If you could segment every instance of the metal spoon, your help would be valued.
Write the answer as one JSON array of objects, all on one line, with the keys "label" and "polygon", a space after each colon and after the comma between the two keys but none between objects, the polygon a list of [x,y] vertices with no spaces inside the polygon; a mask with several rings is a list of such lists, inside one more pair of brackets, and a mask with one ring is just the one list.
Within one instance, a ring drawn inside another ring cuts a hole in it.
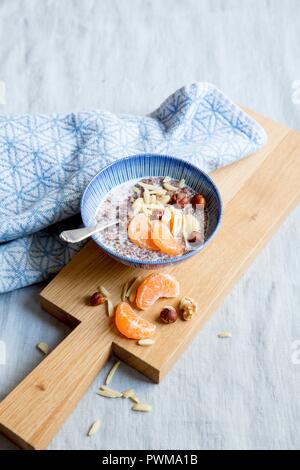
[{"label": "metal spoon", "polygon": [[77,229],[70,230],[64,231],[60,233],[60,238],[64,241],[70,243],[76,243],[81,241],[91,236],[92,235],[112,226],[113,226],[119,223],[119,219],[109,223],[105,225],[102,224],[104,223],[99,223],[94,226],[90,227],[85,227]]}]

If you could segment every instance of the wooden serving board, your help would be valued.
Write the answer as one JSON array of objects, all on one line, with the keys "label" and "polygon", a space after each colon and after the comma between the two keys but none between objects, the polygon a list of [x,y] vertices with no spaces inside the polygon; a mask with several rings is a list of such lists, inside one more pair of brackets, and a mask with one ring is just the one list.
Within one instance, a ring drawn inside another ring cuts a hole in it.
[{"label": "wooden serving board", "polygon": [[[87,296],[93,293],[100,284],[104,285],[111,291],[113,303],[119,303],[122,285],[142,271],[127,267],[114,261],[102,252],[94,242],[89,242],[41,293],[41,305],[48,313],[75,327],[68,337],[37,366],[0,404],[0,424],[2,432],[23,448],[40,449],[46,448],[50,441],[112,353],[157,383],[161,380],[184,350],[198,333],[220,303],[298,200],[300,193],[300,134],[290,130],[266,118],[248,111],[267,131],[268,143],[261,151],[237,163],[216,171],[211,175],[221,191],[225,207],[223,222],[215,238],[202,252],[183,263],[168,269],[180,282],[182,294],[191,296],[197,300],[201,310],[190,323],[179,320],[173,325],[165,325],[157,322],[158,315],[165,301],[159,301],[148,311],[141,314],[158,325],[154,346],[144,348],[118,334],[111,319],[104,314],[104,306],[90,307],[87,302]],[[167,302],[174,305],[179,301],[175,299]]]}]

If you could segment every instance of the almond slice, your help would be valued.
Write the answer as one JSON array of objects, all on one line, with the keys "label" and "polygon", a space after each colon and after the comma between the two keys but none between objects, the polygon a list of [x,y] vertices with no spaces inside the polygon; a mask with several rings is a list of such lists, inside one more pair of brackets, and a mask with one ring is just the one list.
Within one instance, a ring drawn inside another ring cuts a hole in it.
[{"label": "almond slice", "polygon": [[160,202],[163,204],[168,204],[168,202],[169,202],[171,198],[170,195],[164,195],[166,196],[162,196],[160,199]]},{"label": "almond slice", "polygon": [[225,331],[221,332],[218,335],[219,338],[231,338],[232,336],[233,335],[229,332]]},{"label": "almond slice", "polygon": [[89,432],[88,430],[87,436],[91,436],[95,434],[99,429],[101,425],[101,424],[100,420],[96,420],[90,427]]},{"label": "almond slice", "polygon": [[121,299],[124,302],[125,301],[127,297],[127,294],[129,282],[128,280],[123,286],[122,290]]},{"label": "almond slice", "polygon": [[149,346],[155,344],[155,341],[153,339],[147,338],[146,339],[142,339],[138,340],[138,344],[141,346]]},{"label": "almond slice", "polygon": [[102,390],[101,391],[102,386],[96,393],[98,395],[109,398],[120,398],[122,397],[122,393],[119,392],[112,389]]},{"label": "almond slice", "polygon": [[152,406],[148,404],[144,404],[138,403],[140,404],[135,404],[132,406],[132,410],[135,411],[144,412],[148,412],[152,411]]},{"label": "almond slice", "polygon": [[134,302],[136,296],[136,292],[139,284],[142,282],[143,277],[144,276],[140,275],[134,281],[127,292],[127,297],[129,298],[130,302]]},{"label": "almond slice", "polygon": [[149,191],[150,195],[154,195],[161,196],[165,195],[167,192],[166,190],[162,188],[163,189],[151,190]]},{"label": "almond slice", "polygon": [[110,298],[111,294],[104,286],[100,286],[99,290],[101,294],[108,298],[109,296]]},{"label": "almond slice", "polygon": [[113,377],[121,362],[119,361],[117,361],[112,367],[109,372],[107,376],[105,381],[105,385],[109,385]]},{"label": "almond slice", "polygon": [[114,306],[111,300],[109,298],[106,300],[107,306],[107,313],[108,317],[112,317],[114,313]]},{"label": "almond slice", "polygon": [[135,392],[133,389],[128,389],[123,392],[123,396],[124,398],[128,398],[132,400],[133,402],[137,404],[140,403],[138,398],[136,397]]},{"label": "almond slice", "polygon": [[164,182],[163,185],[166,190],[171,191],[177,191],[178,189],[178,188],[174,186],[167,182]]},{"label": "almond slice", "polygon": [[132,205],[133,213],[135,215],[136,215],[141,211],[143,207],[144,199],[142,198],[137,198]]},{"label": "almond slice", "polygon": [[47,343],[43,342],[39,342],[36,346],[36,348],[40,351],[45,355],[47,355],[49,351],[49,345]]},{"label": "almond slice", "polygon": [[148,184],[148,183],[139,182],[138,184],[144,188],[144,189],[151,190],[156,190],[161,189],[161,187],[157,185]]},{"label": "almond slice", "polygon": [[123,395],[123,393],[109,387],[105,385],[101,385],[98,391],[105,391],[112,394],[116,397],[122,397]]}]

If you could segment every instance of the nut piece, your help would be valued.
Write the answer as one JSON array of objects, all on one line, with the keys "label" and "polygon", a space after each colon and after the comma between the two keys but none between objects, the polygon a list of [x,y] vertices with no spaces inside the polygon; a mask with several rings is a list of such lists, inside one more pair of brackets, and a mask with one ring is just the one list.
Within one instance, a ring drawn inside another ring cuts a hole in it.
[{"label": "nut piece", "polygon": [[192,205],[195,210],[196,206],[200,206],[204,208],[206,204],[206,200],[205,200],[204,196],[199,193],[198,193],[194,195],[191,201]]},{"label": "nut piece", "polygon": [[91,436],[96,433],[99,429],[101,424],[100,420],[96,420],[91,426],[87,434],[89,436]]},{"label": "nut piece", "polygon": [[142,339],[138,340],[138,345],[143,346],[150,346],[156,343],[155,342],[153,339],[147,338],[146,339]]},{"label": "nut piece", "polygon": [[232,334],[231,333],[226,331],[223,331],[219,333],[218,336],[220,338],[231,338],[232,336]]},{"label": "nut piece", "polygon": [[105,381],[105,385],[109,385],[116,371],[120,365],[121,362],[119,361],[117,361],[112,367],[109,372],[107,376]]},{"label": "nut piece", "polygon": [[185,321],[190,320],[192,317],[197,311],[197,306],[198,308],[196,301],[190,297],[186,296],[181,299],[179,307],[182,312],[182,316]]},{"label": "nut piece", "polygon": [[43,342],[41,342],[36,345],[37,349],[43,353],[43,354],[47,355],[49,351],[49,347],[47,343]]},{"label": "nut piece", "polygon": [[152,406],[148,404],[135,404],[132,406],[132,410],[135,411],[144,412],[148,412],[152,411]]},{"label": "nut piece", "polygon": [[107,300],[105,296],[99,292],[95,292],[90,298],[90,305],[93,306],[97,306],[102,304],[106,302],[106,300]]},{"label": "nut piece", "polygon": [[177,319],[177,313],[175,308],[171,306],[165,306],[163,310],[161,311],[160,315],[160,319],[165,323],[174,323]]}]

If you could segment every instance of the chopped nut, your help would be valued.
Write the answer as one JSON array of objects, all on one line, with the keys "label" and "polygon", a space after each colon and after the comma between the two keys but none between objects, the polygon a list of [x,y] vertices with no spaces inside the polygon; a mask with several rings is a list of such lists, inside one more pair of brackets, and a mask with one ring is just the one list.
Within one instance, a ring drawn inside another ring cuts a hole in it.
[{"label": "chopped nut", "polygon": [[143,198],[137,198],[132,205],[133,215],[137,215],[142,209],[143,208],[144,200]]},{"label": "chopped nut", "polygon": [[177,313],[175,308],[171,306],[165,306],[161,312],[160,315],[160,319],[165,323],[172,323],[176,322],[177,318]]},{"label": "chopped nut", "polygon": [[177,191],[178,189],[178,188],[172,185],[168,182],[164,182],[163,184],[164,188],[168,191]]},{"label": "chopped nut", "polygon": [[140,193],[140,189],[138,187],[134,186],[132,189],[132,191],[139,194]]},{"label": "chopped nut", "polygon": [[150,195],[149,190],[145,188],[144,191],[143,200],[144,198],[144,203],[146,204],[150,204]]},{"label": "chopped nut", "polygon": [[185,179],[181,179],[179,182],[179,188],[181,188],[181,189],[185,187]]},{"label": "chopped nut", "polygon": [[144,188],[144,189],[151,190],[157,190],[161,189],[161,187],[157,185],[148,184],[148,183],[139,182],[138,184]]},{"label": "chopped nut", "polygon": [[95,292],[90,298],[90,305],[93,306],[97,306],[103,304],[107,300],[105,296],[101,293],[99,292]]},{"label": "chopped nut", "polygon": [[142,282],[143,276],[138,276],[131,285],[128,291],[127,292],[127,297],[129,298],[130,302],[134,302],[136,296],[136,292],[139,284]]},{"label": "chopped nut", "polygon": [[134,403],[139,404],[140,402],[138,398],[137,398],[133,389],[129,389],[123,392],[123,396],[124,398],[128,398],[132,400]]},{"label": "chopped nut", "polygon": [[148,404],[144,404],[138,403],[140,404],[134,404],[132,407],[132,409],[133,411],[148,412],[152,411],[152,406]]},{"label": "chopped nut", "polygon": [[43,342],[39,342],[36,346],[38,350],[40,350],[43,354],[47,355],[49,351],[49,345],[47,343]]},{"label": "chopped nut", "polygon": [[96,420],[91,426],[87,434],[89,436],[91,436],[96,433],[99,429],[101,424],[100,420]]},{"label": "chopped nut", "polygon": [[138,340],[138,344],[141,346],[149,346],[155,344],[155,341],[149,338],[145,338],[147,339],[142,339]]},{"label": "chopped nut", "polygon": [[113,398],[120,398],[123,396],[122,393],[110,388],[105,386],[101,386],[100,388],[96,393],[104,397]]},{"label": "chopped nut", "polygon": [[186,296],[181,299],[179,307],[182,311],[182,315],[184,320],[190,320],[192,317],[197,311],[197,306],[198,308],[196,301],[190,297]]},{"label": "chopped nut", "polygon": [[170,195],[165,195],[160,198],[160,202],[163,204],[168,204],[171,198]]},{"label": "chopped nut", "polygon": [[117,361],[110,370],[107,376],[105,381],[105,385],[109,385],[109,384],[111,381],[116,371],[120,364],[120,361]]},{"label": "chopped nut", "polygon": [[100,286],[99,290],[101,294],[103,294],[106,298],[107,296],[107,298],[111,296],[111,294],[104,286]]},{"label": "chopped nut", "polygon": [[161,188],[162,189],[152,190],[149,191],[150,195],[162,196],[166,195],[167,191],[166,190]]},{"label": "chopped nut", "polygon": [[231,338],[232,336],[233,335],[229,332],[223,331],[224,332],[220,332],[218,335],[219,338]]},{"label": "chopped nut", "polygon": [[129,282],[127,281],[123,286],[122,290],[121,299],[123,301],[125,301],[127,297],[127,294]]},{"label": "chopped nut", "polygon": [[114,313],[114,306],[111,300],[109,299],[107,299],[107,313],[108,317],[112,317]]}]

